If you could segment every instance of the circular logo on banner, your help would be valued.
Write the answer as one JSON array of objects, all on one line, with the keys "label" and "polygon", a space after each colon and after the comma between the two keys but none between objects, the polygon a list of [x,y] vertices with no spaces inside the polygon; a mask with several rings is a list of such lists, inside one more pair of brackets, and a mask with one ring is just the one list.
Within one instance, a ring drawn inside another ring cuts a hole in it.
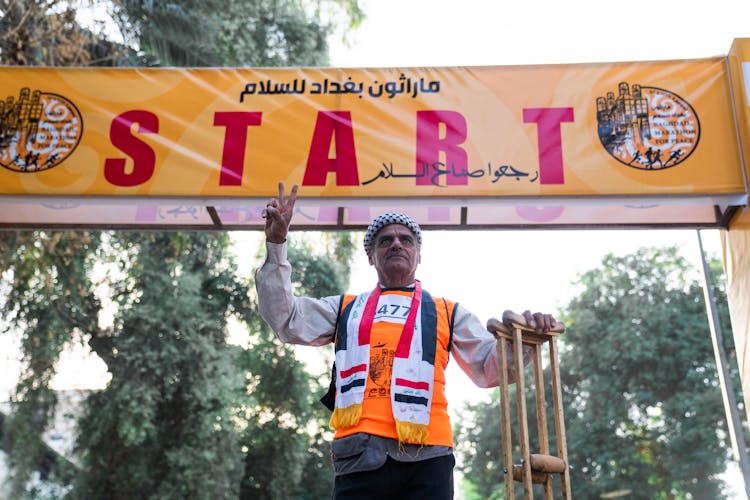
[{"label": "circular logo on banner", "polygon": [[58,165],[71,155],[78,145],[82,136],[83,124],[80,112],[72,102],[60,95],[23,88],[17,101],[10,95],[5,101],[0,103],[0,164],[7,169],[24,173],[48,170]]},{"label": "circular logo on banner", "polygon": [[700,138],[700,124],[697,114],[690,104],[678,95],[667,90],[623,82],[618,85],[618,92],[608,92],[605,97],[596,98],[598,134],[601,143],[611,156],[627,166],[642,170],[661,170],[675,167],[687,159],[697,146]]}]

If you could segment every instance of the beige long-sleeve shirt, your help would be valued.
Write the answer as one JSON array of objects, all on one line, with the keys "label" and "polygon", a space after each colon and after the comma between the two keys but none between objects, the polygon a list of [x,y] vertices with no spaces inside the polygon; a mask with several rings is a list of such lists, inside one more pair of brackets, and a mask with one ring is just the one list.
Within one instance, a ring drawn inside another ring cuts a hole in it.
[{"label": "beige long-sleeve shirt", "polygon": [[[260,314],[282,342],[302,345],[321,346],[332,342],[340,303],[340,295],[320,298],[298,297],[293,294],[291,282],[292,267],[288,261],[286,243],[278,244],[266,242],[266,260],[256,273],[255,278]],[[455,313],[451,355],[461,368],[478,387],[496,387],[499,383],[496,341],[477,317],[458,304]],[[515,380],[512,361],[509,365],[510,381]],[[530,353],[524,352],[524,357],[527,362]]]},{"label": "beige long-sleeve shirt", "polygon": [[[266,259],[255,275],[256,287],[260,314],[282,342],[310,346],[320,346],[332,343],[339,312],[340,296],[314,298],[294,295],[291,282],[292,267],[287,258],[287,245],[266,242]],[[445,446],[430,446],[422,447],[412,444],[400,445],[396,440],[363,434],[354,435],[334,440],[332,447],[336,475],[377,469],[383,464],[388,456],[400,461],[418,461],[451,454],[452,448]],[[478,387],[493,387],[499,384],[496,341],[476,316],[457,304],[455,312],[451,354],[459,365]],[[509,362],[509,376],[511,381],[515,379],[512,361]],[[531,351],[524,352],[525,362],[529,362]],[[509,359],[513,352],[509,349]]]}]

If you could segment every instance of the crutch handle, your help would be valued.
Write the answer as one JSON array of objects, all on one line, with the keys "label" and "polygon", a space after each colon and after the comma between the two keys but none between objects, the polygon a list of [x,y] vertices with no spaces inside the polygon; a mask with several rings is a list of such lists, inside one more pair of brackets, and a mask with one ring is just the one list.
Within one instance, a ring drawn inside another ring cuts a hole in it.
[{"label": "crutch handle", "polygon": [[[530,329],[525,317],[510,310],[506,310],[503,314],[503,323],[507,325],[516,325]],[[565,324],[559,321],[556,321],[555,325],[550,329],[548,333],[557,333],[559,334],[565,332]]]},{"label": "crutch handle", "polygon": [[[537,471],[531,470],[531,480],[533,484],[544,484],[549,477],[548,473]],[[523,465],[514,464],[512,468],[512,476],[515,481],[519,482],[523,482]]]},{"label": "crutch handle", "polygon": [[530,454],[530,465],[532,470],[542,472],[553,473],[557,473],[559,474],[565,472],[567,466],[564,460],[556,456],[541,454]]},{"label": "crutch handle", "polygon": [[502,322],[494,318],[490,318],[487,323],[487,330],[497,337],[503,335],[507,337],[512,335],[512,329]]}]

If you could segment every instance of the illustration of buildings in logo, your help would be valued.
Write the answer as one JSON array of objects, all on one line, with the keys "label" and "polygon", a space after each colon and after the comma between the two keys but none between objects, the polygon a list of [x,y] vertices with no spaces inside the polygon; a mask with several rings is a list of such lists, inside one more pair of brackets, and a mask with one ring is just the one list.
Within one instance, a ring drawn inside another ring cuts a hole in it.
[{"label": "illustration of buildings in logo", "polygon": [[18,172],[37,172],[50,169],[60,164],[76,149],[82,135],[83,125],[80,113],[73,103],[61,96],[36,90],[32,91],[28,88],[23,88],[20,92],[17,100],[12,96],[8,96],[4,101],[0,101],[0,163],[3,167]]},{"label": "illustration of buildings in logo", "polygon": [[607,92],[606,97],[597,97],[596,102],[598,133],[601,143],[611,156],[629,167],[645,170],[659,170],[675,167],[691,155],[698,143],[700,135],[700,125],[697,115],[691,105],[679,96],[663,89],[622,82],[618,86],[618,94]]}]

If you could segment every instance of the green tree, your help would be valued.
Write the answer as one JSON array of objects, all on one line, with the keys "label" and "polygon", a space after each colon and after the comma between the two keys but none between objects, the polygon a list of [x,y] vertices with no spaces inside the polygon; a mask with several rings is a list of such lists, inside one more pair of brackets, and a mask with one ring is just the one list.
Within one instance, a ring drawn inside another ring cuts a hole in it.
[{"label": "green tree", "polygon": [[235,266],[227,256],[228,235],[209,233],[115,233],[108,242],[124,275],[113,282],[118,309],[112,329],[91,336],[89,344],[106,363],[112,379],[106,388],[88,398],[81,422],[77,445],[83,467],[78,478],[76,494],[85,498],[222,498],[236,496],[241,475],[240,450],[235,430],[233,406],[244,384],[242,374],[237,370],[233,352],[226,345],[227,318],[246,302],[247,287],[235,280]]},{"label": "green tree", "polygon": [[[107,364],[113,379],[105,391],[88,400],[77,448],[86,467],[76,480],[78,494],[109,497],[230,497],[237,492],[290,491],[303,497],[313,491],[300,483],[304,474],[326,465],[310,457],[327,458],[322,449],[323,430],[308,430],[305,413],[287,402],[303,387],[314,385],[290,356],[288,361],[297,384],[282,387],[271,383],[277,372],[260,364],[266,360],[272,366],[289,353],[265,336],[249,353],[226,345],[227,316],[239,315],[257,332],[261,327],[246,299],[247,285],[233,275],[234,264],[228,259],[226,235],[138,233],[40,232],[1,233],[3,284],[10,292],[1,305],[11,328],[21,331],[25,370],[13,401],[13,415],[3,421],[3,448],[9,452],[18,497],[39,460],[40,437],[55,410],[56,399],[49,385],[62,347],[73,338],[88,343]],[[150,64],[215,66],[321,64],[327,60],[327,36],[332,25],[326,20],[339,9],[353,26],[362,16],[356,0],[330,0],[309,5],[291,1],[219,2],[106,2],[125,37],[125,46],[107,39],[106,31],[95,32],[77,23],[74,6],[67,2],[0,2],[0,63],[38,65]],[[306,455],[307,470],[293,472],[282,486],[273,476],[255,475],[261,490],[246,487],[263,443],[279,446],[272,438],[288,435],[296,439],[290,449],[316,451]],[[94,261],[117,262],[127,279],[113,285],[119,307],[113,330],[99,331],[100,306],[90,272]],[[269,415],[245,421],[249,409],[264,404],[278,415],[294,415],[298,421],[293,426],[276,419],[283,432],[274,437],[272,425],[263,437],[245,431]],[[270,378],[269,384],[251,385],[260,372]],[[335,255],[346,254],[348,245],[334,243]],[[288,391],[272,395],[261,393],[266,387]],[[319,284],[331,283],[330,277],[320,276]],[[347,276],[337,268],[339,278]]]},{"label": "green tree", "polygon": [[101,3],[96,0],[72,2],[65,0],[0,0],[0,63],[7,65],[40,66],[97,66],[127,64],[129,59],[131,64],[136,54],[129,47],[111,41],[101,32],[79,24],[76,15],[76,7],[85,7]]},{"label": "green tree", "polygon": [[333,29],[332,20],[338,18],[352,26],[357,25],[364,16],[356,0],[333,0],[313,3],[294,0],[202,0],[177,0],[166,3],[137,0],[120,0],[114,4],[113,15],[127,41],[138,47],[142,65],[203,66],[290,66],[295,65],[322,66],[328,63],[328,37]]},{"label": "green tree", "polygon": [[[610,490],[631,489],[631,498],[721,498],[724,486],[719,476],[727,466],[729,442],[701,287],[695,274],[675,248],[656,249],[650,248],[622,257],[607,255],[599,267],[580,276],[582,292],[566,306],[563,317],[568,329],[561,340],[560,359],[569,457],[574,494],[578,497],[595,498]],[[501,473],[489,478],[482,475],[482,471],[501,468],[501,456],[484,443],[490,439],[499,446],[499,424],[483,429],[499,411],[496,406],[482,405],[474,408],[473,427],[466,426],[461,435],[463,439],[472,438],[471,429],[480,429],[484,441],[474,440],[466,447],[468,458],[465,472],[481,492],[500,490]],[[723,316],[727,315],[723,290],[718,288],[718,301],[724,305]]]},{"label": "green tree", "polygon": [[[501,422],[499,396],[499,390],[493,390],[487,400],[474,403],[467,403],[463,410],[464,418],[455,424],[455,440],[457,447],[457,452],[461,457],[461,470],[465,475],[463,486],[467,500],[498,500],[504,498],[504,489],[503,482],[505,477],[502,460]],[[511,402],[511,439],[515,446],[514,463],[520,463],[518,423],[515,410],[516,388],[514,384],[509,389],[509,397]],[[533,424],[536,420],[535,394],[533,385],[527,381],[526,390],[526,402],[528,421]],[[556,450],[553,430],[552,393],[547,386],[545,396],[548,406],[547,420],[550,427],[550,445],[552,450]],[[534,427],[530,427],[530,449],[539,450],[538,438]],[[542,496],[543,491],[540,485],[534,485],[534,497]],[[531,369],[527,368],[525,372],[525,380],[530,381],[534,379]],[[516,485],[516,498],[523,498],[523,488]],[[550,374],[545,372],[545,380],[549,382]]]},{"label": "green tree", "polygon": [[[49,384],[55,373],[55,364],[65,345],[73,338],[80,338],[95,327],[99,305],[87,272],[91,264],[90,248],[96,247],[98,235],[86,232],[8,232],[0,234],[0,248],[2,252],[2,270],[13,269],[3,273],[3,290],[8,293],[1,305],[2,314],[7,324],[4,334],[11,328],[22,329],[21,343],[24,366],[15,394],[11,399],[12,412],[5,422],[2,438],[3,449],[8,451],[10,465],[17,473],[12,478],[12,494],[20,499],[28,476],[39,467],[44,451],[41,435],[55,411],[57,399]],[[57,471],[58,475],[67,476],[67,472]]]},{"label": "green tree", "polygon": [[[328,386],[327,372],[311,377],[290,346],[281,344],[260,317],[255,308],[257,303],[254,299],[247,310],[246,320],[252,332],[250,346],[242,355],[242,366],[248,377],[248,394],[251,400],[244,409],[243,420],[248,423],[242,435],[243,446],[247,449],[241,497],[251,499],[304,498],[330,498],[333,473],[328,442],[331,436],[327,430],[328,411],[317,401]],[[350,235],[343,234],[322,239],[328,243],[317,249],[307,239],[291,245],[288,258],[294,264],[292,279],[295,293],[319,297],[342,293],[348,281],[348,263],[352,248]],[[328,250],[334,255],[339,255],[339,261],[322,257]],[[331,360],[332,350],[323,350]]]},{"label": "green tree", "polygon": [[[364,16],[357,0],[326,0],[315,2],[301,2],[293,0],[209,0],[205,1],[179,0],[164,2],[133,0],[104,1],[34,0],[28,1],[0,0],[0,62],[11,65],[77,66],[104,65],[157,66],[322,66],[328,64],[328,38],[336,25],[344,24],[350,28],[356,27]],[[110,11],[111,22],[101,19],[81,25],[76,15],[76,9],[94,6]],[[124,43],[114,41],[113,27],[122,38]]]},{"label": "green tree", "polygon": [[[322,498],[330,495],[332,474],[328,449],[327,412],[316,402],[328,380],[310,376],[291,348],[279,343],[257,314],[254,300],[248,300],[250,285],[238,279],[234,263],[227,255],[227,234],[199,233],[126,233],[102,234],[103,245],[96,247],[77,233],[22,233],[3,247],[17,249],[12,256],[14,281],[6,307],[20,328],[27,321],[39,321],[39,328],[24,328],[24,347],[34,358],[28,365],[44,369],[25,378],[18,387],[34,387],[45,397],[19,392],[17,409],[6,424],[12,426],[19,421],[44,427],[54,409],[54,392],[48,386],[59,351],[69,339],[76,311],[85,320],[80,335],[106,363],[113,379],[104,390],[87,398],[76,453],[80,464],[74,496],[86,498]],[[293,278],[296,292],[319,296],[340,293],[348,280],[347,262],[353,249],[349,233],[316,238],[328,243],[317,248],[306,242],[290,247],[290,258],[297,264]],[[92,289],[108,282],[118,307],[112,328],[101,330],[96,323],[101,306]],[[11,442],[11,457],[30,470],[35,468],[41,442],[30,432],[28,441]],[[233,314],[247,322],[251,339],[246,350],[226,345],[227,318]],[[88,271],[94,261],[108,262],[111,272],[94,285]],[[17,494],[21,497],[25,480],[19,475]],[[74,272],[81,285],[69,290]],[[40,339],[40,331],[58,336]],[[57,243],[40,241],[50,235]],[[31,351],[27,344],[45,348]],[[327,258],[330,251],[339,261]],[[59,250],[47,256],[50,247]],[[7,433],[17,438],[24,433]]]}]

